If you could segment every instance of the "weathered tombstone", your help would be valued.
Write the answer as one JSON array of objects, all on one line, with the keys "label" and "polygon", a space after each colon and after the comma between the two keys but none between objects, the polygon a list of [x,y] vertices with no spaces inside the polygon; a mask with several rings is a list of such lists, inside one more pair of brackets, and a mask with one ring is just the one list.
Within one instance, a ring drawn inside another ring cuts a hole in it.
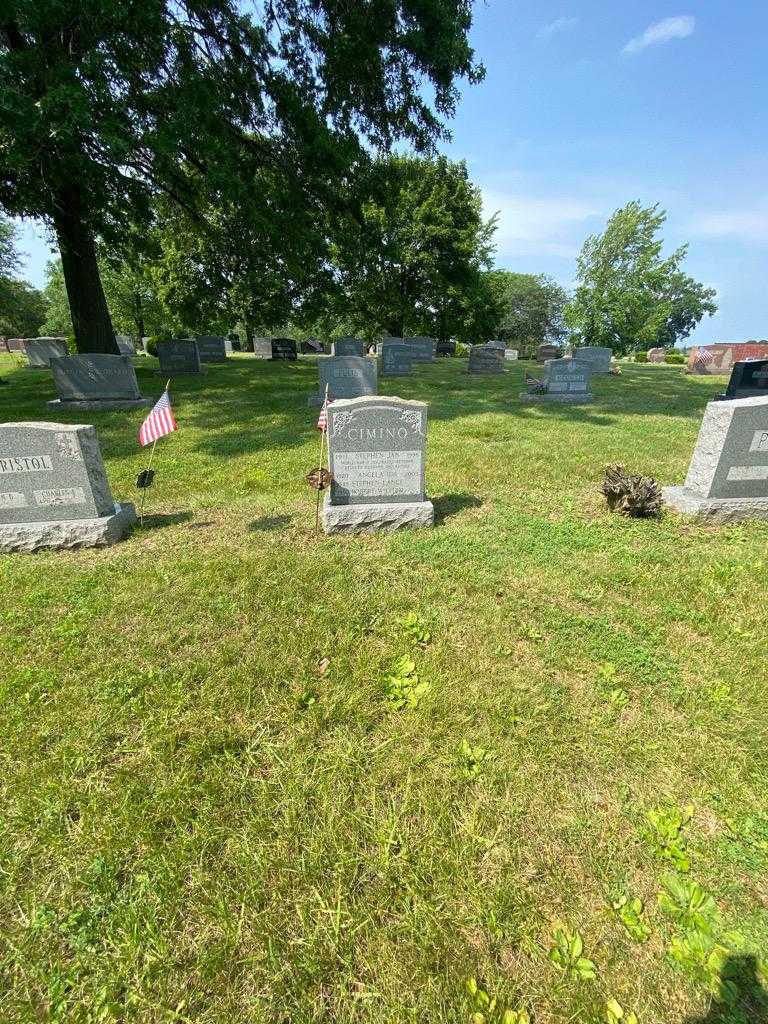
[{"label": "weathered tombstone", "polygon": [[114,503],[104,467],[94,426],[34,422],[0,424],[0,552],[28,552],[47,547],[62,548],[101,546],[116,543],[127,534],[136,519],[133,505]]},{"label": "weathered tombstone", "polygon": [[493,346],[485,345],[473,345],[470,349],[468,370],[469,374],[499,374],[504,372],[504,354],[503,350]]},{"label": "weathered tombstone", "polygon": [[456,342],[449,340],[440,340],[436,342],[435,349],[435,355],[443,357],[453,357],[456,353]]},{"label": "weathered tombstone", "polygon": [[24,339],[24,347],[30,368],[50,368],[50,359],[68,355],[68,350],[66,340],[62,338],[50,337],[41,337],[34,339]]},{"label": "weathered tombstone", "polygon": [[734,364],[729,383],[725,392],[716,398],[723,400],[730,400],[768,395],[768,358],[764,359],[741,361]]},{"label": "weathered tombstone", "polygon": [[541,388],[534,385],[530,391],[521,393],[518,397],[527,402],[572,403],[583,403],[592,401],[593,397],[590,391],[590,384],[592,371],[590,363],[570,358],[551,359],[545,366]]},{"label": "weathered tombstone", "polygon": [[324,503],[323,526],[326,533],[390,531],[401,528],[429,527],[434,524],[434,507],[425,495],[425,457],[427,426],[427,403],[403,400],[395,397],[365,397],[338,401],[328,407],[328,426],[329,464],[332,482]]},{"label": "weathered tombstone", "polygon": [[381,354],[381,373],[385,376],[402,376],[409,375],[412,371],[413,351],[412,347],[406,344],[401,340],[392,339],[383,341],[379,347]]},{"label": "weathered tombstone", "polygon": [[153,400],[143,398],[140,393],[132,358],[126,355],[116,355],[93,353],[54,358],[50,361],[53,378],[59,398],[46,403],[50,409],[70,409],[82,411],[98,411],[123,410],[151,405]]},{"label": "weathered tombstone", "polygon": [[164,376],[172,377],[179,374],[201,374],[201,362],[197,343],[191,339],[176,339],[169,341],[158,342],[158,356],[160,364],[159,373]]},{"label": "weathered tombstone", "polygon": [[486,348],[492,348],[497,349],[503,352],[506,350],[506,346],[505,342],[498,340],[493,340],[486,343]]},{"label": "weathered tombstone", "polygon": [[665,362],[666,349],[662,347],[655,347],[647,350],[647,359],[649,363],[659,364]]},{"label": "weathered tombstone", "polygon": [[430,363],[434,361],[435,344],[434,339],[424,336],[413,336],[402,340],[413,348],[413,361],[417,363]]},{"label": "weathered tombstone", "polygon": [[301,354],[320,355],[324,353],[323,344],[317,339],[312,339],[310,338],[300,343],[300,350]]},{"label": "weathered tombstone", "polygon": [[590,346],[578,346],[573,351],[573,358],[579,361],[589,363],[592,368],[593,374],[610,374],[612,354],[612,350],[608,347]]},{"label": "weathered tombstone", "polygon": [[539,363],[544,363],[551,359],[557,359],[561,357],[561,350],[558,346],[547,343],[539,345],[536,351],[536,361]]},{"label": "weathered tombstone", "polygon": [[270,360],[273,358],[272,347],[272,342],[270,338],[254,338],[254,355],[256,359],[263,360]]},{"label": "weathered tombstone", "polygon": [[127,335],[117,334],[115,338],[120,355],[134,356],[136,353],[136,347],[133,338]]},{"label": "weathered tombstone", "polygon": [[201,336],[197,335],[195,339],[198,349],[201,363],[222,363],[227,361],[227,343],[225,338],[220,336]]},{"label": "weathered tombstone", "polygon": [[332,343],[331,355],[336,356],[356,356],[363,357],[365,354],[365,344],[363,340],[352,337],[343,337]]},{"label": "weathered tombstone", "polygon": [[287,360],[294,361],[298,359],[297,344],[295,340],[286,338],[272,338],[272,358],[275,360]]},{"label": "weathered tombstone", "polygon": [[517,361],[519,357],[519,351],[515,349],[505,349],[504,358],[508,361]]},{"label": "weathered tombstone", "polygon": [[704,346],[693,347],[689,355],[687,369],[688,373],[700,375],[713,375],[729,373],[735,362],[750,359],[759,359],[768,358],[768,342],[763,341],[740,343],[720,343]]},{"label": "weathered tombstone", "polygon": [[377,362],[374,358],[351,356],[330,356],[317,358],[319,380],[318,392],[309,398],[309,405],[322,405],[328,385],[328,396],[330,400],[355,398],[363,396],[372,396],[377,394]]},{"label": "weathered tombstone", "polygon": [[709,402],[706,408],[684,486],[663,488],[663,497],[672,508],[703,523],[732,523],[754,518],[768,519],[768,395],[731,400]]}]

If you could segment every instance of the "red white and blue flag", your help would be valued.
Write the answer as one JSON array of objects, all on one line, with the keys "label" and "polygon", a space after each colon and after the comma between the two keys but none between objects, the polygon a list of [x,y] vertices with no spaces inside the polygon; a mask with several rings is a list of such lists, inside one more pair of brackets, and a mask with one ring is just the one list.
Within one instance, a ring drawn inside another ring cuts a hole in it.
[{"label": "red white and blue flag", "polygon": [[317,423],[317,429],[323,432],[325,432],[327,428],[327,408],[331,401],[326,398],[320,412]]},{"label": "red white and blue flag", "polygon": [[167,388],[140,427],[139,436],[139,442],[141,446],[145,446],[178,429],[172,410],[169,393]]}]

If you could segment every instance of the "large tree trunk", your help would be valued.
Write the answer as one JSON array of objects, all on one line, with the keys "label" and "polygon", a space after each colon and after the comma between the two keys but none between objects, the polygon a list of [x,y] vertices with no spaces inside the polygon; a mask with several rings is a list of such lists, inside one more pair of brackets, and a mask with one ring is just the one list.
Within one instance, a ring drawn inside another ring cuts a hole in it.
[{"label": "large tree trunk", "polygon": [[246,313],[243,318],[245,333],[246,337],[243,351],[254,351],[254,333],[253,324]]},{"label": "large tree trunk", "polygon": [[81,214],[82,206],[79,189],[75,185],[58,195],[53,219],[56,232],[77,348],[80,353],[98,353],[119,354],[118,348],[100,277],[96,256],[94,239]]}]

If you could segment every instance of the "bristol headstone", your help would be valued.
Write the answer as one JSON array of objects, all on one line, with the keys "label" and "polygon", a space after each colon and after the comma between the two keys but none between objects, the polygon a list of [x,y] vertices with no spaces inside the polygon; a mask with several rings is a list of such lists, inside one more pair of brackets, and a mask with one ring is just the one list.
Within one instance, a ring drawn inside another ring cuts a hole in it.
[{"label": "bristol headstone", "polygon": [[91,426],[36,422],[0,424],[0,552],[33,551],[43,548],[66,548],[108,545],[120,540],[128,533],[136,518],[133,505],[114,503],[106,475],[95,428]]},{"label": "bristol headstone", "polygon": [[309,405],[317,405],[322,404],[328,385],[329,400],[348,399],[377,394],[377,362],[375,358],[351,356],[318,357],[318,392],[309,398]]},{"label": "bristol headstone", "polygon": [[470,348],[468,370],[469,374],[499,374],[504,372],[504,350],[491,345],[474,345]]},{"label": "bristol headstone", "polygon": [[41,337],[33,339],[24,339],[24,347],[30,368],[49,368],[51,359],[68,355],[68,347],[65,339],[53,337]]},{"label": "bristol headstone", "polygon": [[520,394],[520,399],[527,402],[560,403],[583,403],[592,401],[593,397],[590,391],[592,369],[590,363],[570,358],[560,358],[549,361],[545,366],[543,378],[544,390],[535,389]]},{"label": "bristol headstone", "polygon": [[293,361],[297,360],[298,356],[297,344],[295,340],[286,338],[272,338],[272,358],[275,360],[286,360]]},{"label": "bristol headstone", "polygon": [[333,342],[331,354],[335,356],[356,356],[363,357],[365,354],[365,344],[363,340],[353,337],[343,337]]},{"label": "bristol headstone", "polygon": [[704,523],[733,523],[748,519],[768,519],[768,395],[764,396],[709,402],[706,408],[684,486],[663,488],[663,495],[666,502],[677,511]]},{"label": "bristol headstone", "polygon": [[332,481],[323,509],[323,524],[325,533],[391,531],[396,529],[433,526],[435,509],[425,494],[425,459],[427,428],[427,404],[384,396],[337,401],[328,407],[328,427],[329,465]]},{"label": "bristol headstone", "polygon": [[560,358],[562,354],[561,350],[558,346],[547,343],[539,345],[536,351],[536,361],[539,363],[544,363],[551,359],[555,359]]},{"label": "bristol headstone", "polygon": [[157,347],[160,366],[159,374],[171,377],[180,374],[201,374],[201,362],[197,343],[190,339],[176,339],[169,341],[159,342]]},{"label": "bristol headstone", "polygon": [[263,360],[270,360],[273,358],[272,349],[272,339],[260,337],[254,339],[254,355],[256,359]]},{"label": "bristol headstone", "polygon": [[46,403],[50,409],[69,409],[83,411],[99,411],[122,410],[152,405],[152,400],[141,397],[132,358],[128,356],[93,353],[51,359],[51,368],[54,382],[59,398]]},{"label": "bristol headstone", "polygon": [[412,371],[413,352],[412,347],[399,340],[384,340],[379,347],[381,354],[381,373],[385,376],[408,376]]},{"label": "bristol headstone", "polygon": [[434,361],[435,355],[435,341],[431,337],[421,336],[416,336],[403,339],[405,343],[412,347],[413,351],[413,361],[417,363],[430,363]]},{"label": "bristol headstone", "polygon": [[610,374],[612,354],[612,350],[608,347],[590,346],[578,346],[573,351],[573,358],[580,361],[589,363],[592,368],[593,374]]},{"label": "bristol headstone", "polygon": [[734,364],[726,391],[717,398],[727,400],[768,395],[768,358],[766,359],[741,361]]},{"label": "bristol headstone", "polygon": [[201,363],[223,363],[227,361],[227,340],[221,336],[198,336],[195,337],[198,348]]}]

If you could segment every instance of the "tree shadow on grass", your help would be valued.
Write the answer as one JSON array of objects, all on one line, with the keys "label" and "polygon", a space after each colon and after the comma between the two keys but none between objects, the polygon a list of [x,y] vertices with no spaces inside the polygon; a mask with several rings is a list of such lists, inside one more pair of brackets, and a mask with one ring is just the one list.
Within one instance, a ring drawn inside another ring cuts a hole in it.
[{"label": "tree shadow on grass", "polygon": [[288,515],[266,516],[251,522],[248,526],[249,532],[268,532],[278,530],[287,525],[291,522],[293,517]]},{"label": "tree shadow on grass", "polygon": [[435,514],[435,525],[440,525],[453,516],[468,508],[477,508],[482,506],[483,502],[478,496],[466,493],[452,493],[433,499]]},{"label": "tree shadow on grass", "polygon": [[716,1001],[706,1016],[687,1019],[683,1024],[768,1024],[768,996],[757,975],[757,962],[755,957],[750,955],[728,957],[721,971],[721,982],[729,995],[728,1002]]},{"label": "tree shadow on grass", "polygon": [[143,523],[137,522],[134,529],[146,531],[160,529],[186,522],[191,521],[193,517],[191,512],[179,512],[163,514],[159,513],[153,514],[145,514],[143,518]]}]

